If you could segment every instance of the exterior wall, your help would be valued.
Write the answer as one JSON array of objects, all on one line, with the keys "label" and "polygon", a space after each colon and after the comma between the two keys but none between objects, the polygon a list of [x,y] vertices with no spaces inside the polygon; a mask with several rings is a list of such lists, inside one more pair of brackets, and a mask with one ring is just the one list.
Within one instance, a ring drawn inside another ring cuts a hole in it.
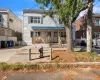
[{"label": "exterior wall", "polygon": [[[8,16],[9,14],[9,29],[14,30],[16,32],[20,32],[21,34],[22,30],[22,20],[15,15],[9,10],[8,14],[9,12]],[[13,21],[10,21],[11,18]]]},{"label": "exterior wall", "polygon": [[[14,32],[15,30],[15,36],[16,36],[18,41],[22,41],[22,20],[20,19],[10,11],[9,12],[9,29],[13,30]],[[10,19],[12,20],[14,21],[10,21]]]},{"label": "exterior wall", "polygon": [[[28,21],[29,17],[32,16],[36,16],[43,17],[43,14],[31,13],[24,13],[23,16],[23,41],[24,43],[22,44],[27,45],[25,44],[30,45],[32,45],[32,40],[30,36],[31,36],[30,33],[30,31],[34,30],[30,27],[35,26],[57,26],[58,24],[53,21],[49,16],[44,17],[43,20],[43,24],[29,24]],[[45,34],[45,33],[44,32],[44,34]]]},{"label": "exterior wall", "polygon": [[15,41],[13,42],[22,41],[22,21],[16,16],[8,9],[1,9],[0,7],[0,14],[2,18],[2,21],[0,23],[0,41],[5,41],[12,40]]},{"label": "exterior wall", "polygon": [[87,25],[84,20],[84,17],[81,17],[81,18],[75,21],[76,33],[76,39],[86,38],[86,33]]},{"label": "exterior wall", "polygon": [[5,36],[5,28],[0,28],[0,36]]}]

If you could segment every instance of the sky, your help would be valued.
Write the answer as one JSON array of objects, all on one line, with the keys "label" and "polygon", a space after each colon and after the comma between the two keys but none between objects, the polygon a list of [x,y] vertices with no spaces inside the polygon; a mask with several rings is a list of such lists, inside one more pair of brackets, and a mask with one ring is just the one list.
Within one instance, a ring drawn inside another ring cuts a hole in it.
[{"label": "sky", "polygon": [[[8,8],[20,18],[22,19],[22,13],[24,9],[39,9],[39,4],[36,3],[35,0],[0,0],[0,8]],[[96,13],[100,13],[100,1],[99,0],[95,0],[93,12]],[[83,16],[86,12],[87,11],[82,11],[84,12],[81,12],[79,16]]]}]

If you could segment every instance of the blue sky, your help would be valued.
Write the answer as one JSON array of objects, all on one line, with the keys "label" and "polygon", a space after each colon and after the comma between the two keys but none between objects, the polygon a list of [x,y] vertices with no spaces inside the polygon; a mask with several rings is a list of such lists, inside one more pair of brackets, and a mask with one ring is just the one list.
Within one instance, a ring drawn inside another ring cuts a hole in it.
[{"label": "blue sky", "polygon": [[[36,3],[35,0],[0,0],[0,8],[10,8],[12,11],[13,12],[19,17],[22,18],[22,12],[23,10],[28,8],[29,9],[39,9],[39,4]],[[95,14],[96,13],[100,13],[100,1],[96,0],[95,1],[94,6],[95,4],[94,9]],[[86,12],[82,12],[81,15],[85,13]]]}]

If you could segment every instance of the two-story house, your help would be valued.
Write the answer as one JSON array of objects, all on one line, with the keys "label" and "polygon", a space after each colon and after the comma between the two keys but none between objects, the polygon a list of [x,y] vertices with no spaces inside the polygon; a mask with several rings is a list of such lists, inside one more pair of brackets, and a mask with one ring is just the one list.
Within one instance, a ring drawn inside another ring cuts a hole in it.
[{"label": "two-story house", "polygon": [[[83,39],[86,40],[86,33],[87,25],[85,19],[86,16],[84,16],[79,19],[75,21],[76,33],[76,41],[80,41],[79,42]],[[93,24],[92,22],[93,26],[93,34],[92,32],[93,36],[93,39],[96,38],[100,37],[100,14],[93,14]]]},{"label": "two-story house", "polygon": [[7,41],[13,41],[14,44],[18,43],[18,41],[22,41],[22,20],[15,15],[10,9],[6,8],[0,8],[0,47],[2,48],[7,47]]},{"label": "two-story house", "polygon": [[55,14],[54,18],[52,18],[48,16],[44,16],[44,11],[42,10],[38,10],[26,9],[24,10],[23,11],[23,44],[25,45],[29,45],[41,43],[49,44],[50,43],[65,43],[66,41],[66,35],[64,27],[61,23],[61,22],[57,16]]}]

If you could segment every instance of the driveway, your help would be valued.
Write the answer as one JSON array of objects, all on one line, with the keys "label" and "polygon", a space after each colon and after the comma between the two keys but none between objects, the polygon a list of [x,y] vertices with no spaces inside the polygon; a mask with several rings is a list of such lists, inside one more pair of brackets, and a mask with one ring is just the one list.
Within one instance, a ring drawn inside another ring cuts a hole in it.
[{"label": "driveway", "polygon": [[0,49],[0,62],[6,62],[13,56],[17,53],[18,49],[13,49],[15,48],[11,49]]}]

